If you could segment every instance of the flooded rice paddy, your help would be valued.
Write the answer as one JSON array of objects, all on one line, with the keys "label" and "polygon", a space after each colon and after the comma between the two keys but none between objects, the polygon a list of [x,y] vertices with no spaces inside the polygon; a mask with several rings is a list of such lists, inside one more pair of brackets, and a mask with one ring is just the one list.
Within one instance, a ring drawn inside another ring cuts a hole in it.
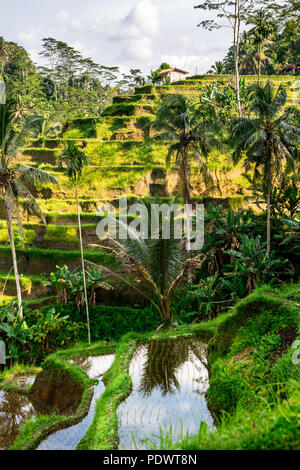
[{"label": "flooded rice paddy", "polygon": [[89,427],[92,423],[95,411],[96,402],[105,390],[105,387],[101,379],[106,371],[110,368],[114,360],[114,355],[105,355],[107,356],[91,357],[86,358],[82,357],[75,358],[70,361],[79,366],[87,372],[90,378],[97,379],[99,380],[98,384],[94,386],[94,393],[89,412],[87,416],[79,423],[71,427],[59,431],[51,435],[40,444],[37,450],[75,450],[80,441],[85,435]]},{"label": "flooded rice paddy", "polygon": [[160,431],[171,431],[174,443],[179,439],[181,434],[197,434],[201,421],[206,422],[210,428],[213,428],[213,419],[207,407],[205,395],[209,385],[209,378],[206,364],[205,345],[193,339],[178,339],[174,340],[170,339],[162,341],[153,340],[147,345],[140,346],[135,353],[130,365],[130,374],[133,384],[133,390],[130,396],[118,407],[119,435],[120,440],[119,449],[142,449],[147,447],[147,437],[159,446],[160,438]]},{"label": "flooded rice paddy", "polygon": [[[130,364],[130,374],[133,385],[132,394],[118,407],[119,437],[120,441],[119,450],[149,448],[149,439],[160,448],[160,434],[170,433],[174,443],[182,435],[198,433],[201,420],[205,422],[210,428],[214,428],[213,419],[207,407],[205,395],[209,385],[209,378],[206,363],[206,346],[195,339],[178,338],[176,339],[152,340],[146,345],[138,346]],[[29,376],[19,376],[14,379],[14,384],[24,388],[34,383],[32,391],[29,395],[6,391],[0,391],[0,449],[7,449],[12,445],[22,424],[38,415],[43,414],[42,405],[48,410],[62,401],[62,389],[53,404],[48,401],[48,395],[54,397],[50,387],[54,387],[56,396],[58,383],[52,381],[48,385],[47,378],[40,375],[36,378]],[[47,438],[39,445],[38,450],[74,450],[85,435],[93,420],[96,403],[105,389],[102,379],[103,375],[111,366],[114,360],[114,355],[93,357],[79,357],[69,360],[85,370],[90,378],[100,380],[94,388],[94,393],[88,415],[79,423],[66,429],[59,430]],[[69,405],[73,400],[67,392],[63,393]]]},{"label": "flooded rice paddy", "polygon": [[[67,381],[65,389],[61,388],[61,384],[57,382],[56,377],[47,377],[47,370],[36,376],[19,376],[14,378],[14,385],[24,388],[30,385],[34,384],[33,388],[29,395],[12,391],[6,391],[0,390],[0,450],[8,449],[13,443],[17,436],[20,426],[30,419],[34,419],[38,415],[47,414],[56,411],[68,415],[74,407],[78,405],[77,401],[78,397],[71,393]],[[71,361],[79,366],[86,371],[90,378],[99,380],[98,384],[94,386],[94,393],[88,415],[78,424],[66,429],[60,430],[50,436],[41,443],[38,449],[43,450],[75,450],[77,445],[84,436],[92,422],[94,415],[96,402],[103,392],[105,388],[101,379],[104,374],[111,366],[114,360],[114,355],[108,355],[96,357],[83,357],[73,358]],[[69,408],[66,408],[66,403]]]},{"label": "flooded rice paddy", "polygon": [[[0,450],[8,449],[14,441],[19,431],[19,427],[27,421],[35,416],[36,411],[32,403],[27,395],[17,393],[10,391],[4,391],[0,390]],[[16,380],[20,386],[26,386],[34,382],[34,377],[30,379],[29,377],[19,377]]]}]

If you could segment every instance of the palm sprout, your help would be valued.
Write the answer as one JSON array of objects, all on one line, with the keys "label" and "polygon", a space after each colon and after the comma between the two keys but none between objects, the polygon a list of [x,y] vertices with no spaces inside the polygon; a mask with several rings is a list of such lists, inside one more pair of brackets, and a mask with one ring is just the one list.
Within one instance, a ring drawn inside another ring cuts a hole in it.
[{"label": "palm sprout", "polygon": [[10,99],[4,104],[0,104],[0,193],[4,200],[9,238],[11,247],[16,284],[19,312],[22,318],[22,299],[13,233],[12,219],[14,215],[17,218],[21,235],[23,235],[21,219],[19,209],[19,202],[24,200],[28,211],[35,214],[40,217],[44,224],[46,223],[45,218],[37,202],[31,192],[30,188],[36,183],[46,184],[51,183],[57,184],[57,179],[45,171],[25,165],[19,164],[16,160],[18,155],[29,139],[31,139],[36,135],[41,124],[41,118],[36,116],[28,117],[20,130],[15,127],[14,119],[15,111],[15,104]]},{"label": "palm sprout", "polygon": [[285,169],[295,168],[296,163],[293,155],[297,155],[297,147],[300,141],[299,110],[295,107],[284,108],[287,99],[287,95],[284,87],[280,86],[276,94],[271,84],[268,80],[264,86],[254,84],[249,86],[249,95],[253,100],[249,110],[253,117],[245,118],[234,118],[231,124],[231,139],[236,148],[233,155],[235,164],[245,156],[245,166],[247,171],[254,164],[253,182],[258,181],[262,184],[263,192],[267,200],[267,251],[270,252],[271,236],[271,225],[270,218],[272,185],[277,181],[282,188],[285,184]]}]

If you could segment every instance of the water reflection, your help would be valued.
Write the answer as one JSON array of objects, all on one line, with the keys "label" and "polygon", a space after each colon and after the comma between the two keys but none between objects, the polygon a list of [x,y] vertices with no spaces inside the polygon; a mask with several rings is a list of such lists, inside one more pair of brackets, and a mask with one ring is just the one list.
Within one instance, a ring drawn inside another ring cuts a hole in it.
[{"label": "water reflection", "polygon": [[86,371],[90,378],[100,379],[98,384],[94,388],[94,394],[88,415],[79,423],[69,428],[61,430],[50,436],[39,445],[38,450],[75,450],[80,441],[85,435],[89,427],[92,423],[95,411],[96,402],[105,390],[105,387],[101,379],[104,374],[111,366],[114,360],[114,355],[105,355],[107,356],[91,357],[79,357],[73,358],[70,362],[74,363]]},{"label": "water reflection", "polygon": [[0,449],[2,450],[10,447],[17,436],[20,425],[24,423],[35,415],[34,407],[27,396],[13,392],[8,391],[0,391]]},{"label": "water reflection", "polygon": [[[181,432],[197,433],[201,421],[205,421],[209,426],[213,428],[213,420],[206,405],[205,394],[209,385],[209,379],[206,364],[204,345],[193,339],[185,339],[181,338],[175,340],[169,339],[162,341],[155,340],[138,348],[130,364],[130,374],[133,384],[133,391],[126,401],[120,405],[118,409],[120,449],[131,449],[135,447],[145,448],[145,438],[150,437],[159,444],[159,439],[152,435],[160,433],[160,427],[166,430],[171,426],[174,440],[178,439]],[[132,438],[133,433],[136,443]]]},{"label": "water reflection", "polygon": [[[85,357],[73,358],[70,362],[75,363],[85,370],[88,374],[90,378],[100,379],[98,384],[94,388],[94,395],[88,415],[78,424],[67,429],[59,431],[41,443],[38,449],[51,450],[75,450],[77,445],[84,436],[92,422],[95,410],[96,402],[103,392],[105,388],[101,378],[106,371],[111,367],[114,359],[114,355],[108,355],[96,357]],[[20,426],[28,420],[33,418],[41,413],[41,408],[32,395],[19,394],[14,392],[0,390],[0,450],[9,448],[13,443],[18,433]],[[49,405],[49,395],[53,398],[57,390],[52,390],[55,383],[51,380],[37,386],[39,392],[44,405]],[[22,387],[30,385],[35,381],[35,377],[27,376],[19,376],[14,379],[14,383]],[[68,397],[71,404],[74,398],[72,395]],[[57,404],[54,399],[55,405],[55,409],[57,409]]]}]

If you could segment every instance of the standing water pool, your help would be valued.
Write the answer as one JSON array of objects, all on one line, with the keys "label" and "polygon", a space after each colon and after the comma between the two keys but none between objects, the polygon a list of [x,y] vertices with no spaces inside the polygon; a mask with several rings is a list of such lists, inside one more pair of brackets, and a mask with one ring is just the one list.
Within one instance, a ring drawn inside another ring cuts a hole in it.
[{"label": "standing water pool", "polygon": [[111,366],[114,360],[114,355],[104,355],[106,356],[90,357],[80,357],[74,358],[70,361],[79,366],[87,372],[90,378],[99,379],[98,383],[94,388],[94,394],[88,415],[79,423],[66,429],[63,429],[51,435],[39,445],[38,450],[75,450],[80,441],[85,435],[89,427],[92,423],[95,411],[96,402],[105,390],[105,387],[102,381],[102,378],[104,374]]},{"label": "standing water pool", "polygon": [[179,439],[181,434],[197,434],[201,421],[206,422],[209,427],[214,428],[213,419],[207,407],[205,395],[209,385],[209,377],[206,365],[206,348],[202,343],[194,339],[176,338],[178,339],[153,340],[147,345],[141,345],[136,351],[130,365],[130,374],[133,385],[133,390],[130,396],[119,406],[118,411],[120,450],[129,449],[142,449],[146,447],[148,438],[158,446],[160,442],[160,431],[171,433],[174,442]]},{"label": "standing water pool", "polygon": [[[27,395],[22,394],[11,391],[0,390],[0,450],[8,449],[15,439],[19,431],[20,426],[24,424],[28,420],[33,418],[36,413],[34,406]],[[31,385],[34,381],[36,377],[28,377],[18,377],[15,381],[18,386],[26,386]]]}]

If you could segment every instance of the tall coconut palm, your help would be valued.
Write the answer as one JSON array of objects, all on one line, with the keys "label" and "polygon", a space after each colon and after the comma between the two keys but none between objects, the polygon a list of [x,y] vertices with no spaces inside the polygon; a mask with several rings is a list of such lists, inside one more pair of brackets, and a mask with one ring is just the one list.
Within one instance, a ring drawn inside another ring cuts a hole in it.
[{"label": "tall coconut palm", "polygon": [[162,101],[158,110],[155,121],[151,125],[154,134],[153,139],[165,141],[170,144],[167,156],[167,163],[169,165],[174,154],[175,156],[175,161],[179,168],[180,176],[181,191],[183,196],[184,204],[189,204],[190,200],[190,173],[191,159],[194,158],[199,163],[199,170],[206,184],[213,184],[213,179],[209,171],[206,159],[209,151],[214,145],[218,145],[213,133],[217,127],[217,120],[213,108],[208,105],[199,105],[190,102],[187,97],[180,95],[169,96]]},{"label": "tall coconut palm", "polygon": [[25,201],[29,211],[34,213],[40,217],[42,221],[46,224],[45,218],[30,189],[35,183],[53,183],[57,184],[57,178],[42,170],[18,163],[16,159],[20,151],[24,146],[28,140],[36,135],[41,123],[41,117],[30,117],[26,119],[21,129],[16,128],[14,123],[15,103],[9,100],[4,104],[0,104],[0,193],[3,198],[6,212],[7,226],[12,255],[16,286],[19,311],[19,315],[23,317],[22,304],[22,298],[13,232],[13,215],[17,218],[21,234],[23,234],[22,225],[19,210],[19,200]]},{"label": "tall coconut palm", "polygon": [[253,182],[258,181],[262,183],[262,188],[267,201],[267,252],[270,253],[271,239],[271,222],[270,218],[271,204],[271,192],[272,186],[276,181],[282,186],[285,181],[285,164],[288,163],[290,167],[295,165],[293,155],[296,150],[300,140],[300,128],[299,123],[300,111],[295,107],[284,108],[287,100],[287,94],[284,87],[280,86],[276,93],[271,83],[267,81],[264,87],[254,83],[249,88],[249,97],[253,100],[250,106],[250,118],[233,118],[231,125],[231,139],[236,148],[233,154],[233,159],[235,163],[245,157],[245,166],[247,170],[254,164]]},{"label": "tall coconut palm", "polygon": [[82,150],[77,147],[74,141],[68,141],[65,146],[64,151],[60,154],[59,159],[61,166],[65,165],[67,169],[67,173],[69,177],[74,183],[77,208],[78,222],[81,256],[82,273],[83,275],[84,291],[86,311],[87,322],[88,332],[88,340],[90,344],[91,342],[90,322],[89,315],[89,310],[87,290],[86,276],[84,256],[82,231],[81,222],[79,201],[78,192],[78,180],[82,174],[83,168],[88,164],[88,160],[85,154]]},{"label": "tall coconut palm", "polygon": [[261,72],[261,68],[262,64],[267,58],[264,52],[264,48],[271,43],[271,38],[274,33],[274,29],[275,27],[271,20],[272,18],[270,14],[264,9],[259,9],[255,15],[250,17],[248,23],[255,25],[248,33],[249,37],[252,38],[252,42],[256,49],[256,53],[254,57],[254,60],[257,65],[258,81],[260,83]]}]

